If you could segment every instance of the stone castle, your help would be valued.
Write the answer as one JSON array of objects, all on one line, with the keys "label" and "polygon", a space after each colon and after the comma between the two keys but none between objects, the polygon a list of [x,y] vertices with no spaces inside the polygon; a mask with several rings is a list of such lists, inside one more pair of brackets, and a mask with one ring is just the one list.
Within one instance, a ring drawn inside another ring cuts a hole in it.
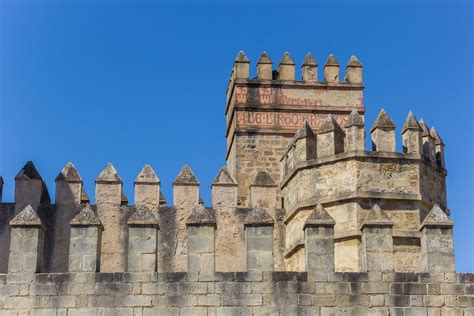
[{"label": "stone castle", "polygon": [[[444,144],[436,130],[409,113],[401,128],[402,152],[396,150],[396,125],[382,108],[370,129],[371,149],[366,149],[363,93],[362,64],[352,55],[341,81],[339,61],[331,54],[323,67],[323,80],[318,80],[318,62],[309,53],[301,66],[302,80],[295,80],[295,60],[286,52],[276,68],[265,51],[257,61],[257,77],[250,79],[250,61],[241,51],[234,62],[226,95],[227,165],[220,170],[212,183],[212,206],[206,208],[199,197],[200,184],[190,167],[184,166],[174,181],[172,203],[168,203],[160,191],[160,180],[150,165],[144,166],[134,181],[134,205],[130,205],[122,190],[122,180],[113,165],[107,164],[95,180],[95,204],[91,204],[80,175],[72,163],[67,163],[56,178],[55,203],[51,201],[45,182],[32,162],[27,162],[15,178],[14,202],[0,204],[0,315],[423,315],[474,315],[474,274],[455,272],[453,235],[446,195]],[[3,181],[0,177],[0,202]]]}]

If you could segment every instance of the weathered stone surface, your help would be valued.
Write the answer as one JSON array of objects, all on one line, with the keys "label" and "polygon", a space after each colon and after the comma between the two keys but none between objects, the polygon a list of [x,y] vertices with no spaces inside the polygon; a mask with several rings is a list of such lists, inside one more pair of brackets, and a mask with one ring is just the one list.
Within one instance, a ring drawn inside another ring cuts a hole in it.
[{"label": "weathered stone surface", "polygon": [[160,183],[160,180],[153,169],[150,165],[146,164],[140,172],[135,179],[134,183],[137,184],[153,184]]},{"label": "weathered stone surface", "polygon": [[33,179],[42,180],[41,176],[40,175],[32,161],[28,161],[19,172],[15,177],[15,180],[31,180]]},{"label": "weathered stone surface", "polygon": [[100,226],[102,225],[98,216],[95,210],[88,204],[70,221],[70,226]]},{"label": "weathered stone surface", "polygon": [[[72,164],[67,164],[56,179],[56,203],[52,205],[45,184],[32,163],[27,163],[15,181],[15,203],[0,203],[0,252],[10,254],[0,259],[0,273],[10,271],[8,275],[0,275],[0,314],[87,315],[150,315],[155,313],[167,315],[274,314],[302,315],[471,314],[474,309],[472,277],[455,274],[453,237],[446,197],[444,144],[435,129],[420,122],[410,113],[402,129],[403,152],[395,152],[395,125],[382,110],[372,131],[373,151],[365,150],[362,65],[353,55],[346,67],[344,82],[340,82],[340,67],[334,57],[329,58],[324,70],[325,82],[317,82],[317,63],[310,53],[302,66],[303,81],[294,80],[295,63],[287,53],[275,71],[267,54],[263,54],[257,66],[257,78],[250,78],[249,58],[241,51],[234,62],[227,92],[227,166],[221,169],[212,184],[212,208],[205,208],[199,192],[199,181],[186,165],[173,183],[173,206],[167,207],[161,192],[159,179],[150,166],[145,166],[135,180],[135,206],[128,206],[120,177],[112,165],[107,165],[96,180],[96,205],[91,205],[78,172]],[[17,226],[13,222],[29,204],[38,218],[23,221]],[[52,273],[34,275],[38,270]]]},{"label": "weathered stone surface", "polygon": [[155,212],[151,211],[146,205],[139,205],[138,207],[137,205],[135,212],[129,217],[128,222],[127,220],[128,225],[143,225],[158,226],[158,220],[156,217]]},{"label": "weathered stone surface", "polygon": [[304,228],[307,227],[312,227],[325,226],[334,227],[335,223],[336,223],[334,219],[328,214],[321,204],[318,204],[311,214],[306,220],[304,224]]},{"label": "weathered stone surface", "polygon": [[262,170],[258,172],[254,178],[252,184],[254,186],[268,186],[272,187],[276,186],[276,183],[268,172]]},{"label": "weathered stone surface", "polygon": [[316,60],[310,52],[306,55],[306,56],[303,62],[302,67],[302,77],[303,81],[308,82],[314,82],[318,80],[317,67],[318,65]]},{"label": "weathered stone surface", "polygon": [[248,212],[243,222],[245,226],[258,226],[273,225],[274,221],[272,217],[263,209],[256,207],[258,208],[251,208]]},{"label": "weathered stone surface", "polygon": [[362,115],[359,114],[356,109],[352,109],[352,110],[346,123],[344,126],[346,128],[353,127],[351,126],[364,127],[365,125],[364,120]]},{"label": "weathered stone surface", "polygon": [[200,204],[193,208],[193,209],[191,213],[187,219],[186,222],[187,225],[215,225],[216,221],[215,222],[214,210],[210,208],[207,208]]},{"label": "weathered stone surface", "polygon": [[106,166],[97,177],[96,179],[96,183],[122,183],[122,181],[119,175],[114,166],[110,163],[109,162]]},{"label": "weathered stone surface", "polygon": [[188,165],[184,165],[184,166],[174,180],[173,184],[199,184],[199,182],[194,174],[194,173]]},{"label": "weathered stone surface", "polygon": [[214,179],[212,183],[213,187],[215,185],[222,185],[237,186],[237,184],[236,182],[229,172],[226,166],[223,166],[218,173]]},{"label": "weathered stone surface", "polygon": [[442,210],[438,204],[435,204],[423,221],[421,225],[421,229],[425,227],[445,227],[443,228],[449,227],[447,228],[452,227],[454,223],[448,217],[446,213]]},{"label": "weathered stone surface", "polygon": [[58,181],[77,182],[81,182],[82,180],[74,165],[70,162],[68,162],[58,175],[55,180]]},{"label": "weathered stone surface", "polygon": [[381,110],[378,115],[375,122],[374,123],[371,128],[371,132],[378,128],[394,129],[397,127],[396,126],[388,115],[383,108]]},{"label": "weathered stone surface", "polygon": [[31,205],[28,205],[10,221],[10,226],[31,226],[42,227],[43,225],[40,218],[39,217],[36,212]]}]

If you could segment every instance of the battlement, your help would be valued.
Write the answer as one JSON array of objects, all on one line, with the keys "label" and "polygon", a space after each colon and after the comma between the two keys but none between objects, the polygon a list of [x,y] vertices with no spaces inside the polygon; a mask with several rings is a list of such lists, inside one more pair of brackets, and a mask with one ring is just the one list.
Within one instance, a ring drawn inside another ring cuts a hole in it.
[{"label": "battlement", "polygon": [[474,309],[472,274],[455,274],[453,231],[446,195],[444,143],[436,130],[410,112],[401,128],[402,149],[397,151],[395,124],[383,108],[370,129],[371,148],[367,149],[363,96],[362,65],[356,57],[350,57],[342,82],[338,60],[331,54],[325,63],[323,80],[318,82],[318,62],[309,53],[302,64],[302,81],[295,80],[295,60],[285,52],[276,70],[266,52],[257,61],[257,78],[250,78],[250,61],[241,51],[235,60],[227,93],[227,164],[219,170],[211,185],[212,204],[206,207],[200,197],[200,181],[188,165],[183,166],[173,182],[173,197],[164,198],[159,177],[150,165],[145,165],[134,180],[134,205],[124,196],[122,179],[113,164],[106,164],[95,180],[94,205],[85,190],[80,172],[68,162],[55,179],[55,200],[53,204],[46,183],[33,163],[28,161],[15,177],[14,202],[1,201],[4,179],[0,176],[0,254],[0,310],[15,315],[32,312],[55,315],[122,313],[133,315],[163,314],[198,315],[288,314],[293,315],[368,315],[407,314],[436,315],[447,313],[470,315]]}]

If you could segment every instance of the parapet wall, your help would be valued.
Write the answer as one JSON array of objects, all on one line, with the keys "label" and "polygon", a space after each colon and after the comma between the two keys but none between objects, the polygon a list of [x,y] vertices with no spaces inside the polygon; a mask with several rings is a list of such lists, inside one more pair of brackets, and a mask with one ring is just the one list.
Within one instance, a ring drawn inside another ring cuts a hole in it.
[{"label": "parapet wall", "polygon": [[47,274],[0,274],[0,307],[2,315],[170,315],[355,315],[474,315],[474,275],[449,273],[329,273],[245,272],[241,273],[216,273],[205,278],[195,279],[185,273],[69,273]]}]

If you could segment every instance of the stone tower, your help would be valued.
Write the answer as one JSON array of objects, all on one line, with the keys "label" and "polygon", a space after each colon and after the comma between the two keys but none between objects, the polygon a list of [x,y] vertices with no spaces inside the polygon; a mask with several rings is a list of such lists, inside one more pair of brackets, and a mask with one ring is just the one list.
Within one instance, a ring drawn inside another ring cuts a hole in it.
[{"label": "stone tower", "polygon": [[[276,70],[272,69],[272,61],[265,51],[257,62],[257,77],[250,78],[250,62],[242,51],[235,59],[227,91],[226,108],[227,168],[238,183],[238,205],[242,207],[248,206],[248,197],[250,182],[258,171],[266,170],[278,184],[283,179],[279,161],[295,133],[306,120],[313,131],[317,131],[328,114],[332,115],[339,125],[343,126],[354,108],[362,117],[365,111],[363,99],[362,65],[353,55],[346,67],[346,76],[343,82],[340,78],[340,66],[335,57],[331,54],[324,65],[324,78],[318,82],[318,64],[310,52],[306,57],[301,68],[302,72],[302,79],[295,78],[295,63],[288,53],[284,54]],[[280,193],[278,189],[277,196],[277,205],[281,208]]]}]

